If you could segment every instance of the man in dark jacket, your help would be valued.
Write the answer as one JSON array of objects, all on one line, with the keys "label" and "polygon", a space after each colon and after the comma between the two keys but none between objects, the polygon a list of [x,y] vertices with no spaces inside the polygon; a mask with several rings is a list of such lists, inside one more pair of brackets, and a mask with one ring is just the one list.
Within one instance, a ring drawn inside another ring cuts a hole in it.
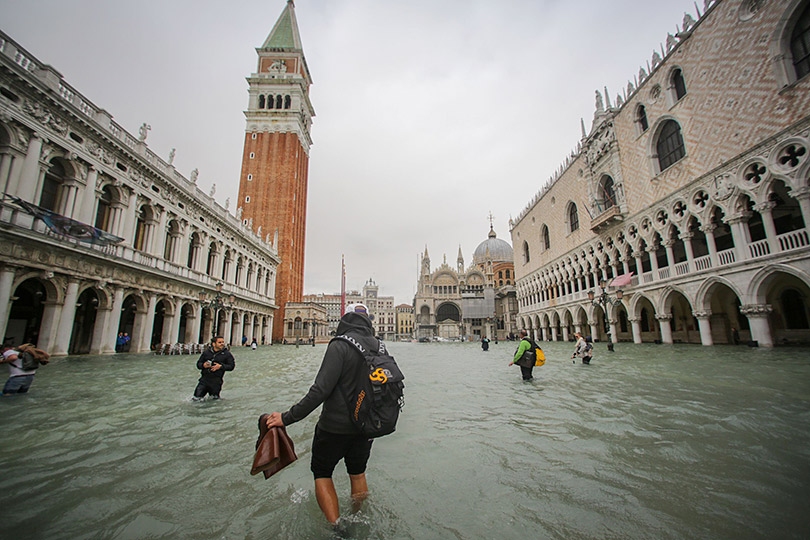
[{"label": "man in dark jacket", "polygon": [[[350,478],[352,498],[357,509],[367,495],[368,489],[365,474],[367,462],[370,456],[372,440],[361,435],[351,419],[346,398],[354,388],[357,371],[363,359],[353,345],[343,340],[334,340],[329,344],[314,382],[305,396],[285,413],[273,412],[267,419],[267,428],[286,426],[303,419],[323,403],[321,414],[315,429],[312,446],[311,469],[314,475],[316,499],[328,522],[336,524],[340,515],[338,499],[332,477],[335,466],[342,459],[345,463]],[[365,304],[349,305],[338,326],[337,335],[344,334],[352,337],[368,350],[377,350],[379,346]]]},{"label": "man in dark jacket", "polygon": [[204,398],[209,393],[213,399],[219,399],[221,390],[223,383],[224,372],[233,370],[235,366],[235,361],[233,355],[225,347],[225,341],[222,336],[218,336],[213,339],[210,347],[203,352],[197,362],[197,369],[201,369],[201,376],[195,389],[193,399],[194,401],[198,401]]}]

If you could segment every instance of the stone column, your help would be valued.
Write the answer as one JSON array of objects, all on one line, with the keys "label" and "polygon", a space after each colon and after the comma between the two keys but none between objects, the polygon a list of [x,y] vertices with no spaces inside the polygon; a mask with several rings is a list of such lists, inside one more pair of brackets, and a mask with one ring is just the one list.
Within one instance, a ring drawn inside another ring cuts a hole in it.
[{"label": "stone column", "polygon": [[673,277],[675,276],[674,265],[674,256],[673,249],[674,241],[670,239],[665,241],[664,243],[667,259],[667,267],[670,268],[670,276]]},{"label": "stone column", "polygon": [[[151,350],[151,340],[154,327],[155,313],[157,302],[157,294],[149,292],[148,295],[148,305],[146,311],[139,341],[139,351],[147,351]],[[131,339],[135,340],[135,336]]]},{"label": "stone column", "polygon": [[692,241],[694,234],[690,232],[685,232],[679,236],[684,244],[689,272],[693,272],[696,270],[694,262],[694,254],[692,245]]},{"label": "stone column", "polygon": [[39,201],[34,200],[36,196],[36,188],[39,180],[40,166],[39,161],[42,149],[43,140],[37,132],[31,134],[26,155],[24,159],[18,182],[16,186],[17,195],[22,199],[35,204]]},{"label": "stone column", "polygon": [[612,319],[609,323],[610,333],[610,341],[614,343],[618,343],[618,330],[617,321]]},{"label": "stone column", "polygon": [[[202,319],[202,307],[196,304],[195,309],[195,315],[193,319],[192,318],[193,323],[191,331],[191,343],[200,343],[200,334]],[[187,326],[188,328],[188,321]],[[205,342],[205,340],[202,341]]]},{"label": "stone column", "polygon": [[114,228],[112,233],[124,238],[124,244],[130,247],[134,245],[135,234],[134,232],[137,215],[137,210],[138,197],[136,191],[131,191],[130,193],[123,226],[123,230],[118,227],[122,211],[121,207],[113,207],[118,210],[113,214],[117,217],[114,225],[118,228]]},{"label": "stone column", "polygon": [[59,356],[68,354],[68,350],[72,335],[76,309],[76,304],[78,295],[79,281],[74,278],[69,278],[62,307],[54,345],[51,354]]},{"label": "stone column", "polygon": [[707,346],[713,345],[713,341],[711,331],[710,319],[712,311],[706,310],[704,311],[693,311],[692,313],[698,320],[699,327],[702,345]]},{"label": "stone column", "polygon": [[75,214],[75,205],[77,197],[78,187],[75,183],[65,183],[62,188],[62,192],[59,210],[59,213],[64,216],[73,218]]},{"label": "stone column", "polygon": [[12,289],[15,275],[18,267],[6,265],[0,271],[0,327],[3,331],[2,337],[6,336],[8,319],[10,313],[11,305]]},{"label": "stone column", "polygon": [[750,242],[750,238],[748,229],[746,226],[747,220],[750,216],[750,212],[746,212],[743,216],[732,218],[727,221],[731,229],[732,236],[736,258],[737,262],[749,259],[748,254],[747,247]]},{"label": "stone column", "polygon": [[810,228],[810,187],[805,186],[797,190],[791,188],[791,194],[799,203],[802,214],[803,220],[805,224],[805,228]]},{"label": "stone column", "polygon": [[93,214],[95,208],[96,198],[96,185],[98,176],[98,172],[95,168],[91,166],[88,171],[86,179],[86,185],[80,196],[79,209],[76,219],[81,222],[90,225],[95,225],[95,220]]},{"label": "stone column", "polygon": [[588,323],[590,327],[590,336],[591,334],[593,340],[595,341],[597,340],[599,335],[597,325],[597,321],[588,321]]},{"label": "stone column", "polygon": [[137,353],[148,349],[143,349],[143,335],[144,329],[147,325],[146,321],[147,315],[147,311],[135,310],[132,333],[130,337],[130,345],[129,352]]},{"label": "stone column", "polygon": [[89,354],[104,354],[104,350],[106,341],[106,337],[107,331],[110,325],[111,311],[112,307],[107,307],[103,308],[96,308],[96,317]]},{"label": "stone column", "polygon": [[182,316],[182,300],[178,299],[174,299],[174,314],[171,321],[171,325],[169,331],[172,339],[172,343],[182,343],[185,336],[180,336],[179,332]]},{"label": "stone column", "polygon": [[745,305],[740,308],[740,312],[747,317],[751,333],[752,340],[757,341],[759,346],[766,347],[773,347],[773,338],[768,320],[768,316],[772,310],[772,306],[768,304],[755,304],[753,305]]},{"label": "stone column", "polygon": [[719,261],[717,256],[717,252],[715,238],[713,233],[717,226],[712,223],[710,223],[701,227],[701,231],[704,232],[710,257],[712,268],[717,268],[719,265]]},{"label": "stone column", "polygon": [[768,201],[763,203],[755,205],[755,209],[759,212],[762,217],[763,224],[765,229],[767,240],[771,254],[776,254],[780,252],[780,250],[777,238],[777,234],[773,220],[772,210],[776,205],[776,203],[772,201]]},{"label": "stone column", "polygon": [[672,332],[669,323],[672,318],[672,314],[656,314],[655,317],[659,322],[659,326],[662,340],[663,343],[668,344],[673,344]]},{"label": "stone column", "polygon": [[568,343],[569,339],[568,326],[563,326],[562,329],[562,333],[563,341]]},{"label": "stone column", "polygon": [[168,211],[162,208],[158,222],[150,221],[148,229],[150,230],[148,236],[149,242],[148,246],[152,249],[146,249],[144,250],[159,258],[163,258],[165,247],[165,243],[167,239],[167,226],[169,215]]},{"label": "stone column", "polygon": [[113,294],[113,300],[112,307],[109,314],[109,319],[101,352],[104,354],[115,352],[116,343],[118,331],[120,324],[121,314],[124,298],[124,288],[120,287],[115,287]]},{"label": "stone column", "polygon": [[552,341],[556,342],[557,340],[557,328],[556,326],[552,326],[551,330],[552,336]]},{"label": "stone column", "polygon": [[[235,312],[231,314],[232,318],[236,314],[236,323],[235,327],[236,335],[236,339],[239,346],[241,346],[241,339],[243,334],[246,334],[243,327],[243,314]],[[232,327],[235,325],[231,325]],[[303,338],[304,336],[300,336]]]},{"label": "stone column", "polygon": [[[14,195],[15,193],[11,191],[10,180],[10,171],[12,162],[15,161],[15,156],[10,153],[6,154],[0,154],[0,188],[5,193]],[[14,187],[16,190],[16,183]]]},{"label": "stone column", "polygon": [[654,281],[660,280],[659,274],[658,270],[659,270],[655,247],[651,246],[647,246],[646,251],[648,252],[651,264],[651,273]]},{"label": "stone column", "polygon": [[55,335],[58,328],[58,323],[60,318],[61,306],[54,300],[49,300],[44,305],[37,344],[37,347],[47,351],[52,351],[55,339]]},{"label": "stone column", "polygon": [[633,338],[633,342],[636,344],[642,343],[641,331],[640,318],[630,318],[631,325]]},{"label": "stone column", "polygon": [[542,339],[542,341],[547,341],[547,331],[546,327],[542,327],[540,328]]}]

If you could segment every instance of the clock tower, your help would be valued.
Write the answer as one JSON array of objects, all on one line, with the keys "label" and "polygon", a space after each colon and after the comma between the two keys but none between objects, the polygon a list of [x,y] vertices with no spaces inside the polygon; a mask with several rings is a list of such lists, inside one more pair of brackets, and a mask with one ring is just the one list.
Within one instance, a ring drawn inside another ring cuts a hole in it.
[{"label": "clock tower", "polygon": [[245,225],[252,224],[252,229],[269,238],[277,238],[276,248],[281,261],[277,271],[275,297],[279,310],[274,319],[272,335],[275,342],[283,338],[284,311],[287,302],[302,302],[303,288],[309,154],[312,143],[310,129],[315,112],[309,99],[309,91],[312,81],[304,55],[296,19],[293,0],[288,0],[284,10],[262,46],[257,48],[258,60],[257,72],[248,77],[249,104],[246,112],[246,129],[237,208]]}]

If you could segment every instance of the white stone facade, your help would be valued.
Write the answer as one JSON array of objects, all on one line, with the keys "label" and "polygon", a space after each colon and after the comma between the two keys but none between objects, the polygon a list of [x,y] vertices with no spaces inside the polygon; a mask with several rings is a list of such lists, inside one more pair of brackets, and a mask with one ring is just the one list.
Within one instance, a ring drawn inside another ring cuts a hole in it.
[{"label": "white stone facade", "polygon": [[[715,344],[752,341],[761,346],[810,342],[810,237],[810,77],[800,58],[794,58],[791,46],[809,39],[798,22],[808,18],[809,1],[737,2],[706,2],[705,13],[685,17],[679,33],[668,37],[663,55],[654,53],[649,74],[644,68],[612,102],[607,92],[597,92],[593,126],[569,157],[511,224],[521,325],[541,340],[570,340],[574,331],[614,341]],[[616,287],[607,287],[609,302],[594,304],[588,297],[588,290],[600,295],[599,282],[633,272],[632,282],[622,287],[623,299],[616,303]]]},{"label": "white stone facade", "polygon": [[[275,247],[252,232],[196,186],[197,170],[187,179],[173,168],[174,151],[166,161],[153,153],[145,143],[150,126],[142,125],[137,139],[113,121],[112,116],[75,90],[51,67],[41,63],[5,34],[0,33],[0,186],[5,194],[0,207],[0,328],[12,343],[32,342],[54,355],[93,353],[140,352],[164,346],[188,353],[188,346],[208,341],[213,333],[223,334],[230,343],[238,343],[242,335],[267,343],[275,312],[274,293],[279,258]],[[111,242],[88,241],[91,235],[110,235]],[[116,343],[123,332],[131,338],[124,348]],[[57,223],[49,226],[40,218],[54,215]]]}]

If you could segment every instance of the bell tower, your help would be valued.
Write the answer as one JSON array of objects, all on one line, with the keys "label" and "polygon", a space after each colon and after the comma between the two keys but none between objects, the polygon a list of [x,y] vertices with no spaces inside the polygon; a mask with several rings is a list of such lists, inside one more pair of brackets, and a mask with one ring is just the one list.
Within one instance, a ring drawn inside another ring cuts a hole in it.
[{"label": "bell tower", "polygon": [[296,18],[293,0],[288,0],[285,8],[262,46],[256,49],[258,56],[257,71],[247,78],[249,97],[246,119],[246,129],[237,207],[244,224],[252,223],[253,231],[261,230],[263,236],[277,237],[276,248],[281,259],[276,278],[275,300],[279,309],[274,319],[272,336],[277,342],[283,338],[284,313],[287,302],[302,302],[303,288],[309,154],[312,143],[310,129],[315,112],[309,99],[309,91],[312,81],[303,51]]}]

